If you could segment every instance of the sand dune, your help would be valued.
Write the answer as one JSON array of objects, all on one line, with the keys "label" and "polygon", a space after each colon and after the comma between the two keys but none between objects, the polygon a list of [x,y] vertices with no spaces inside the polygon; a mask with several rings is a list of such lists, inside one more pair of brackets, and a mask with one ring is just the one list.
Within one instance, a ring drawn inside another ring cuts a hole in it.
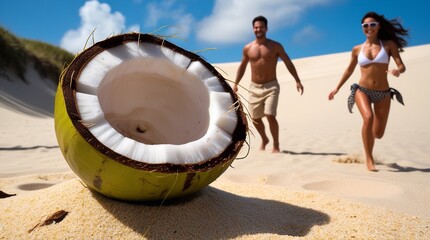
[{"label": "sand dune", "polygon": [[[391,86],[402,92],[406,106],[393,102],[386,134],[383,139],[376,142],[375,150],[378,172],[368,172],[364,164],[360,131],[362,119],[355,107],[353,115],[348,112],[346,102],[350,86],[358,77],[358,69],[333,100],[327,101],[328,93],[335,87],[349,60],[349,52],[293,60],[305,87],[303,97],[296,92],[293,80],[283,64],[278,64],[278,74],[281,90],[279,113],[281,154],[258,150],[260,141],[252,125],[249,137],[250,150],[244,148],[232,165],[218,180],[196,195],[183,199],[158,205],[124,203],[106,198],[85,188],[71,171],[61,154],[56,141],[52,114],[54,88],[33,71],[29,85],[0,79],[1,95],[0,102],[0,191],[17,195],[0,200],[0,239],[56,239],[60,238],[95,239],[136,239],[140,238],[159,239],[287,239],[297,237],[308,239],[426,239],[430,238],[430,189],[428,185],[430,177],[430,113],[425,101],[429,84],[426,68],[430,63],[430,44],[408,48],[401,54],[408,70],[398,78],[389,77]],[[50,214],[60,210],[68,211],[67,216],[60,223],[39,227],[29,231]],[[228,79],[234,80],[238,63],[215,64]],[[241,83],[246,88],[249,83],[249,68]],[[36,87],[46,92],[41,95],[32,95]],[[247,92],[242,88],[240,92],[246,105]]]}]

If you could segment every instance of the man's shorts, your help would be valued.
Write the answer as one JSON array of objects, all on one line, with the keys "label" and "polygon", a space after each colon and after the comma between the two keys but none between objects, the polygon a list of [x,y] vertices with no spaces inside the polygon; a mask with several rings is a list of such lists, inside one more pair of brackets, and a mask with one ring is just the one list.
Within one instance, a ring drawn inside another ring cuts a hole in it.
[{"label": "man's shorts", "polygon": [[255,119],[261,118],[266,115],[277,116],[277,108],[280,90],[280,87],[276,79],[274,81],[267,83],[263,84],[259,84],[251,82],[249,90],[250,95],[249,96],[249,110],[252,118]]}]

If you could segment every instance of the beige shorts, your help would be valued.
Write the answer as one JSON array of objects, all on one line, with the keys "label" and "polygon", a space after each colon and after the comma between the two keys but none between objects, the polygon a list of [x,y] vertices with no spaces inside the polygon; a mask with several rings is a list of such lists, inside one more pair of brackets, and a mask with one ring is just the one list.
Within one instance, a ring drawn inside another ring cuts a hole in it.
[{"label": "beige shorts", "polygon": [[263,84],[258,84],[251,82],[249,90],[250,93],[249,98],[249,110],[252,118],[255,119],[261,118],[267,115],[276,116],[277,112],[277,108],[280,90],[280,87],[277,80],[271,82]]}]

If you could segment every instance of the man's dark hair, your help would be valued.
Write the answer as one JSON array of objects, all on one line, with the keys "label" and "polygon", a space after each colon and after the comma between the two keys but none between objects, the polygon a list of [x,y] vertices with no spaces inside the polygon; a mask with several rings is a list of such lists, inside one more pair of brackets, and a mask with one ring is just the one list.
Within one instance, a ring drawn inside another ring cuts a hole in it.
[{"label": "man's dark hair", "polygon": [[254,23],[258,21],[260,21],[264,23],[266,27],[268,26],[268,22],[266,18],[265,17],[260,15],[260,16],[255,17],[252,22],[253,27],[254,25]]}]

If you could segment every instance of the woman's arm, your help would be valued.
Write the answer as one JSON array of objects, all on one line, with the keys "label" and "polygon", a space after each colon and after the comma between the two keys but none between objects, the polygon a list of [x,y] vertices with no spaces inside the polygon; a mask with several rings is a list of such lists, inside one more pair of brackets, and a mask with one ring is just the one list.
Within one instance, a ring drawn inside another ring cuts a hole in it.
[{"label": "woman's arm", "polygon": [[331,100],[335,97],[334,96],[353,73],[357,64],[358,60],[357,59],[358,54],[356,53],[359,51],[360,47],[360,45],[356,46],[355,46],[351,52],[351,57],[350,62],[348,66],[342,76],[338,84],[335,89],[331,92],[330,93],[328,98]]},{"label": "woman's arm", "polygon": [[391,69],[387,70],[387,73],[389,73],[396,77],[398,77],[400,74],[405,72],[406,70],[406,68],[400,56],[400,55],[397,44],[393,41],[389,41],[387,44],[389,49],[389,52],[391,56],[395,62],[397,66],[397,68],[395,69]]}]

